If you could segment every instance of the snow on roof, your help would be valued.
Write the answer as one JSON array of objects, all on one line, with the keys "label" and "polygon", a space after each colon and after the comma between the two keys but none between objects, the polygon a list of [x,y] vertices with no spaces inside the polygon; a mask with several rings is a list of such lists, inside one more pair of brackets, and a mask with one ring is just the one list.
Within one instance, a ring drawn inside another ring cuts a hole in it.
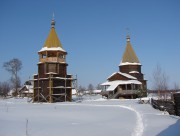
[{"label": "snow on roof", "polygon": [[103,86],[107,86],[111,84],[109,83],[111,82],[107,81],[105,82],[99,85]]},{"label": "snow on roof", "polygon": [[131,71],[128,73],[140,73],[137,71]]},{"label": "snow on roof", "polygon": [[107,89],[107,91],[112,91],[120,84],[117,82],[115,82],[111,84]]},{"label": "snow on roof", "polygon": [[109,81],[111,82],[108,81],[101,84],[103,86],[109,86],[107,89],[107,91],[113,91],[118,85],[131,84],[140,84],[138,85],[142,84],[140,81],[136,80],[117,80],[115,81]]},{"label": "snow on roof", "polygon": [[24,94],[33,93],[33,90],[29,91],[23,91],[22,93]]},{"label": "snow on roof", "polygon": [[120,62],[119,66],[128,65],[141,65],[141,63],[136,63],[124,62]]},{"label": "snow on roof", "polygon": [[48,72],[50,73],[45,73],[48,74],[58,74],[54,72]]},{"label": "snow on roof", "polygon": [[[25,93],[33,93],[34,89],[33,91],[33,85],[25,85],[18,91]],[[25,88],[25,90],[22,89]]]},{"label": "snow on roof", "polygon": [[100,93],[102,91],[100,90],[93,90],[93,93]]},{"label": "snow on roof", "polygon": [[137,79],[137,78],[126,73],[118,72],[113,73],[109,78],[108,76],[108,79],[118,73],[119,74],[124,76],[130,79]]},{"label": "snow on roof", "polygon": [[61,88],[66,89],[64,88],[69,89],[73,88],[71,87],[59,86],[55,86],[57,87],[46,87],[49,88],[56,88],[60,89]]},{"label": "snow on roof", "polygon": [[72,89],[72,95],[76,95],[77,91],[76,89]]},{"label": "snow on roof", "polygon": [[118,83],[119,85],[122,84],[142,84],[140,81],[136,80],[117,80],[115,81],[107,81],[101,84],[103,86],[105,86],[106,84],[106,86]]},{"label": "snow on roof", "polygon": [[44,47],[38,52],[49,51],[58,51],[67,52],[65,50],[60,47],[54,47],[50,48],[46,47]]},{"label": "snow on roof", "polygon": [[51,77],[54,79],[58,79],[69,80],[73,80],[73,78],[69,78],[61,77]]}]

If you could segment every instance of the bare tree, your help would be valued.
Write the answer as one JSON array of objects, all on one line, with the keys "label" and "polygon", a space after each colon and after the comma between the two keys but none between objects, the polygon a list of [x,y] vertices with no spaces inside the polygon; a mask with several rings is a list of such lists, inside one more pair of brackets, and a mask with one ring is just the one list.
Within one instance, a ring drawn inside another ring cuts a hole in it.
[{"label": "bare tree", "polygon": [[94,86],[91,84],[88,85],[88,90],[90,94],[92,94],[94,89]]},{"label": "bare tree", "polygon": [[3,96],[2,83],[0,81],[0,96]]},{"label": "bare tree", "polygon": [[[163,91],[167,91],[168,87],[168,77],[164,71],[162,71],[162,70],[159,64],[158,64],[154,70],[153,75],[153,81],[154,89],[158,91],[158,95],[160,96],[161,95],[160,92]],[[163,93],[166,94],[166,92]]]},{"label": "bare tree", "polygon": [[4,83],[0,83],[0,95],[6,97],[7,96],[9,91],[10,91],[10,84],[9,86],[8,82],[2,82]]},{"label": "bare tree", "polygon": [[21,69],[22,67],[22,63],[19,59],[15,58],[9,61],[4,63],[3,66],[5,69],[6,70],[11,74],[11,79],[12,85],[15,90],[16,94],[18,90],[18,89],[20,86],[20,79],[18,75],[18,73]]},{"label": "bare tree", "polygon": [[78,89],[79,92],[84,93],[82,92],[86,91],[86,88],[80,85]]},{"label": "bare tree", "polygon": [[172,89],[176,90],[180,89],[178,84],[175,82],[174,84],[174,88]]},{"label": "bare tree", "polygon": [[99,83],[96,87],[97,90],[102,90],[102,87]]}]

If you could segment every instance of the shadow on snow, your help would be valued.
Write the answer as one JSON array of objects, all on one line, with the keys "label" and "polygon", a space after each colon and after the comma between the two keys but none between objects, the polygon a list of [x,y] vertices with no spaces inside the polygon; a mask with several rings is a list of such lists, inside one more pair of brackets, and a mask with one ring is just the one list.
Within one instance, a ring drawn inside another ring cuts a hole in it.
[{"label": "shadow on snow", "polygon": [[[166,129],[159,133],[157,136],[180,136],[180,119],[178,119],[176,123],[170,126]],[[172,116],[170,117],[175,118],[176,118],[178,117]]]}]

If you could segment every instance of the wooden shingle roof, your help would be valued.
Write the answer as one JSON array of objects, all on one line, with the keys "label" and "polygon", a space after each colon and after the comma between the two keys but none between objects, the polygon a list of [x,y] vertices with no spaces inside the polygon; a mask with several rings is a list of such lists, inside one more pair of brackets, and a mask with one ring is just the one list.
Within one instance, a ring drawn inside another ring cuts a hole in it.
[{"label": "wooden shingle roof", "polygon": [[55,29],[54,25],[55,27],[55,23],[54,18],[51,23],[51,29],[49,34],[45,42],[43,47],[52,48],[61,47],[62,49],[62,45],[56,33]]},{"label": "wooden shingle roof", "polygon": [[131,37],[127,36],[127,43],[126,48],[121,61],[120,65],[141,65],[137,56],[134,50],[133,49],[133,48],[130,42],[130,38]]}]

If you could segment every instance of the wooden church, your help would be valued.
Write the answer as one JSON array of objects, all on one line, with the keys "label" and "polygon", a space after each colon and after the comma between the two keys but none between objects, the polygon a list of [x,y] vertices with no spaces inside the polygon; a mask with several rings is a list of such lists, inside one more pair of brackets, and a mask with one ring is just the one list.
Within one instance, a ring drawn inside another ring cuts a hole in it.
[{"label": "wooden church", "polygon": [[119,66],[119,72],[117,72],[113,73],[110,77],[108,77],[107,81],[101,84],[103,87],[102,95],[107,97],[110,98],[116,98],[114,99],[121,98],[136,98],[144,96],[146,96],[147,92],[146,93],[147,87],[147,82],[144,78],[144,76],[141,72],[141,66],[142,66],[137,56],[136,55],[135,51],[134,51],[130,41],[130,36],[127,36],[127,41],[126,48]]},{"label": "wooden church", "polygon": [[51,29],[49,34],[42,48],[38,53],[39,57],[38,68],[38,74],[34,75],[34,92],[33,101],[36,102],[47,102],[51,103],[54,102],[71,101],[72,99],[72,79],[73,81],[72,75],[68,75],[67,72],[67,68],[68,64],[66,62],[66,57],[67,53],[63,48],[61,43],[55,30],[55,21],[56,20],[52,19],[51,24]]}]

